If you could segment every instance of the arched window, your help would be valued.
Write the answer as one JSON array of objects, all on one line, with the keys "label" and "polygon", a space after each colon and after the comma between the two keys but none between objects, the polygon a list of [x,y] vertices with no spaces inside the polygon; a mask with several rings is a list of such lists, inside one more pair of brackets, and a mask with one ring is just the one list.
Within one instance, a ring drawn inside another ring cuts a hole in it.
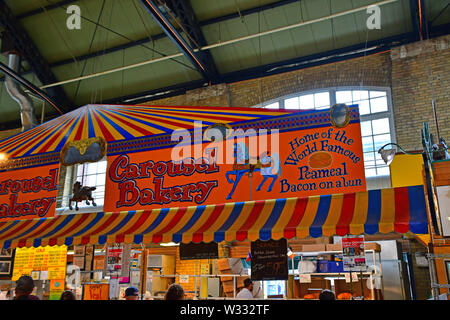
[{"label": "arched window", "polygon": [[390,174],[389,168],[383,161],[377,152],[380,147],[389,142],[395,142],[395,135],[390,87],[337,87],[333,88],[321,89],[285,96],[263,103],[262,107],[270,109],[280,109],[299,110],[314,109],[318,110],[328,108],[336,103],[358,104],[359,108],[361,125],[361,130],[364,158],[365,173],[367,177],[385,176]]}]

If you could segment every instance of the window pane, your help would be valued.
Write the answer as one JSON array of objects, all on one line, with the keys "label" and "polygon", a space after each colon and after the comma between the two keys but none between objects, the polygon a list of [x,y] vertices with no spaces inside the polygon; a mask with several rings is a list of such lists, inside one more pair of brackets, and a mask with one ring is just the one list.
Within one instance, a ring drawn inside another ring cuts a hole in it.
[{"label": "window pane", "polygon": [[382,98],[371,99],[370,101],[371,107],[371,111],[372,113],[383,112],[388,110],[387,103],[387,98],[385,97],[380,97]]},{"label": "window pane", "polygon": [[368,136],[372,135],[371,121],[363,121],[360,123],[361,127],[361,135],[364,136]]},{"label": "window pane", "polygon": [[330,105],[330,101],[329,94],[328,92],[321,92],[323,93],[319,93],[315,94],[315,108],[328,106]]},{"label": "window pane", "polygon": [[373,152],[368,152],[363,154],[364,160],[364,162],[369,161],[375,161],[375,156]]},{"label": "window pane", "polygon": [[299,107],[299,101],[298,97],[293,98],[287,99],[285,101],[285,109],[298,109]]},{"label": "window pane", "polygon": [[279,102],[274,102],[276,103],[267,104],[269,105],[264,106],[264,108],[271,109],[278,109],[279,107]]},{"label": "window pane", "polygon": [[359,101],[355,103],[358,104],[360,115],[365,115],[370,114],[370,112],[369,101],[367,100],[361,100],[363,101]]},{"label": "window pane", "polygon": [[92,187],[96,186],[96,176],[94,175],[90,175],[86,177],[86,186]]},{"label": "window pane", "polygon": [[103,185],[105,185],[106,178],[106,174],[104,173],[102,174],[98,174],[97,177],[97,184],[98,186]]},{"label": "window pane", "polygon": [[97,164],[95,163],[89,163],[87,166],[87,170],[86,174],[89,175],[98,173],[97,172]]},{"label": "window pane", "polygon": [[353,92],[352,90],[353,101],[355,102],[361,100],[367,100],[369,98],[369,94],[367,90],[354,90]]},{"label": "window pane", "polygon": [[390,171],[389,167],[386,166],[384,167],[377,168],[377,174],[380,175],[390,175]]},{"label": "window pane", "polygon": [[365,172],[366,177],[371,177],[376,176],[376,169],[366,169]]},{"label": "window pane", "polygon": [[315,95],[312,94],[308,95],[300,96],[300,109],[314,109],[314,96]]},{"label": "window pane", "polygon": [[390,132],[389,123],[389,119],[387,118],[383,118],[381,119],[374,120],[372,121],[373,133],[374,135],[379,134],[388,133]]},{"label": "window pane", "polygon": [[336,91],[336,102],[339,103],[348,103],[352,102],[352,92],[350,91]]},{"label": "window pane", "polygon": [[386,164],[379,153],[376,153],[376,165],[379,166],[386,166]]},{"label": "window pane", "polygon": [[386,92],[384,91],[370,91],[370,98],[372,98],[386,96]]},{"label": "window pane", "polygon": [[363,150],[365,152],[374,151],[373,142],[372,137],[364,137],[362,138]]},{"label": "window pane", "polygon": [[82,176],[83,172],[83,165],[78,165],[77,168],[77,177],[80,176]]},{"label": "window pane", "polygon": [[385,135],[381,135],[375,136],[373,137],[375,146],[375,151],[379,150],[379,148],[380,148],[384,145],[391,142],[390,139],[390,134],[383,134]]},{"label": "window pane", "polygon": [[100,161],[98,164],[98,173],[105,173],[106,171],[107,165],[107,161]]}]

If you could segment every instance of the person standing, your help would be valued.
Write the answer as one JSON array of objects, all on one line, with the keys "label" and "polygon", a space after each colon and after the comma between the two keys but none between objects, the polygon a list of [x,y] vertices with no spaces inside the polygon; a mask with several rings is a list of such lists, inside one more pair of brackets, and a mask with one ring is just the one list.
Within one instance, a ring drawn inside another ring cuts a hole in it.
[{"label": "person standing", "polygon": [[183,288],[181,285],[174,283],[170,285],[165,295],[165,300],[184,300],[185,298],[185,293]]},{"label": "person standing", "polygon": [[76,300],[76,296],[75,295],[72,291],[68,290],[64,291],[61,295],[60,300]]},{"label": "person standing", "polygon": [[244,280],[244,288],[237,294],[236,298],[239,299],[252,299],[254,298],[252,293],[253,287],[252,279],[248,278]]},{"label": "person standing", "polygon": [[31,277],[27,275],[23,275],[18,279],[16,283],[15,294],[15,300],[40,300],[38,297],[31,294],[35,286],[34,283],[33,279]]},{"label": "person standing", "polygon": [[139,290],[137,288],[133,287],[130,287],[125,290],[125,299],[128,300],[138,300],[139,296]]},{"label": "person standing", "polygon": [[319,296],[319,300],[322,301],[336,300],[335,295],[331,290],[325,289],[323,290],[322,290]]}]

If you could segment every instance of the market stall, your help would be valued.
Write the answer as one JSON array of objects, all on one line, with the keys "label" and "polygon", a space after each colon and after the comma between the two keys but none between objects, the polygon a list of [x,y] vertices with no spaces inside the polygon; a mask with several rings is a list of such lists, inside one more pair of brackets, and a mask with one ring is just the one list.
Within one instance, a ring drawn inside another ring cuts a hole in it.
[{"label": "market stall", "polygon": [[[358,110],[357,106],[336,106],[330,109],[292,113],[277,110],[232,108],[88,105],[0,142],[0,151],[9,158],[0,164],[0,246],[5,249],[56,246],[78,246],[93,245],[99,248],[116,244],[131,245],[137,250],[142,245],[165,243],[196,243],[314,238],[377,233],[428,233],[427,215],[423,185],[366,191]],[[77,186],[76,165],[106,161],[103,184],[96,180],[85,179]],[[104,190],[101,199],[91,193],[97,188]],[[138,277],[147,279],[147,271]],[[87,204],[78,208],[80,200]],[[95,180],[96,185],[85,184]],[[140,262],[144,261],[144,249]]]}]

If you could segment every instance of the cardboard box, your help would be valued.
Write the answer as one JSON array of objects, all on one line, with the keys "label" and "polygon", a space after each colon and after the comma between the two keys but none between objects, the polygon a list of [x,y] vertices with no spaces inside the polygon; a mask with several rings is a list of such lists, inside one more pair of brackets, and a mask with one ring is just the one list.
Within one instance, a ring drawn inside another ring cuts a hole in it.
[{"label": "cardboard box", "polygon": [[222,282],[223,291],[227,293],[231,292],[232,294],[234,290],[234,284],[233,280],[230,281],[226,281]]},{"label": "cardboard box", "polygon": [[326,251],[326,247],[325,244],[307,244],[302,246],[302,251],[305,252],[311,252]]},{"label": "cardboard box", "polygon": [[219,270],[222,270],[231,269],[229,263],[228,258],[221,258],[223,259],[218,259],[217,262],[217,266]]},{"label": "cardboard box", "polygon": [[342,244],[340,243],[338,244],[326,244],[326,251],[342,251]]},{"label": "cardboard box", "polygon": [[293,252],[302,252],[302,249],[303,245],[299,244],[294,244],[289,246],[291,247],[291,248]]},{"label": "cardboard box", "polygon": [[[220,270],[220,274],[232,274],[232,273],[231,269],[223,269],[225,270]],[[224,282],[228,281],[233,280],[233,277],[228,277],[224,276],[226,277],[220,277],[221,281]]]},{"label": "cardboard box", "polygon": [[365,246],[365,250],[373,250],[377,252],[380,252],[381,251],[381,247],[380,244],[376,243],[365,243],[364,246]]},{"label": "cardboard box", "polygon": [[236,280],[236,287],[239,288],[243,288],[244,286],[244,280],[248,278],[248,276],[240,276],[242,277],[237,277]]}]

